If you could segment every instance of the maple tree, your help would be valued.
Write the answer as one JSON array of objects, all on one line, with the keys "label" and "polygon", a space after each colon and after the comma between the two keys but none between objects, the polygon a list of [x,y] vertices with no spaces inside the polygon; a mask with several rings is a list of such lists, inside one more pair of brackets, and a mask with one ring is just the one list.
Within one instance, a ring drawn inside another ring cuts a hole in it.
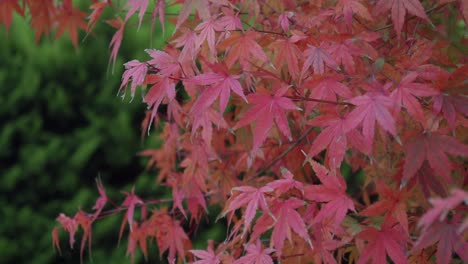
[{"label": "maple tree", "polygon": [[[157,169],[157,183],[172,189],[172,198],[163,200],[137,196],[134,189],[126,193],[120,207],[109,198],[102,183],[98,181],[99,196],[91,214],[81,210],[72,218],[61,213],[57,219],[61,226],[53,230],[53,243],[60,251],[59,230],[69,232],[69,245],[73,247],[77,230],[82,228],[81,256],[87,241],[91,250],[92,225],[101,218],[124,212],[119,238],[128,233],[127,253],[133,257],[139,248],[144,256],[148,256],[148,242],[156,241],[160,254],[165,254],[171,263],[187,260],[197,263],[309,263],[384,263],[390,260],[396,263],[448,263],[454,259],[467,263],[468,194],[465,190],[467,181],[468,73],[465,33],[452,29],[459,23],[468,23],[468,0],[399,0],[389,1],[329,0],[317,1],[283,0],[165,1],[161,0],[91,1],[89,17],[72,5],[72,0],[0,0],[0,21],[8,30],[14,13],[29,16],[38,41],[43,34],[55,33],[56,38],[67,31],[74,45],[78,46],[78,29],[91,32],[96,23],[103,20],[117,30],[110,43],[110,62],[114,64],[126,29],[150,21],[152,28],[158,20],[163,29],[168,22],[176,25],[171,37],[162,50],[148,49],[148,61],[133,60],[126,63],[119,92],[125,96],[128,88],[132,99],[139,87],[144,94],[143,101],[150,109],[142,123],[143,135],[156,127],[162,128],[162,133],[155,135],[165,144],[159,149],[144,150],[141,155],[150,157],[148,167]],[[224,209],[217,219],[227,219],[229,226],[225,241],[210,241],[206,250],[191,248],[191,231],[184,229],[184,223],[199,225],[209,213],[208,206],[215,204]],[[167,16],[166,11],[172,5],[180,9],[176,19]],[[115,18],[106,20],[101,17],[105,9],[114,11]],[[348,166],[352,169],[345,176],[342,170]],[[358,185],[355,192],[348,188],[350,184]],[[361,181],[356,179],[359,171],[365,178]],[[135,15],[138,23],[130,22]]]}]

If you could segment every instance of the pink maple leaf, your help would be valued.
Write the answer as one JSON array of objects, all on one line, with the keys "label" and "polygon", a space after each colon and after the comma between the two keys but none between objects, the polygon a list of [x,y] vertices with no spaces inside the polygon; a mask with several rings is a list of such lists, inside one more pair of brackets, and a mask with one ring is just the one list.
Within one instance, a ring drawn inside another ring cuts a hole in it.
[{"label": "pink maple leaf", "polygon": [[374,216],[379,215],[385,213],[387,219],[389,217],[394,217],[400,224],[404,230],[406,234],[409,234],[409,229],[406,203],[410,196],[410,192],[405,189],[395,190],[378,180],[376,182],[377,190],[379,194],[379,200],[366,208],[360,212],[360,215],[367,216]]},{"label": "pink maple leaf", "polygon": [[127,210],[124,218],[122,223],[119,235],[119,242],[122,235],[125,226],[125,222],[128,222],[130,230],[132,230],[133,226],[132,224],[133,222],[135,206],[140,205],[144,205],[144,201],[134,194],[134,188],[133,186],[131,193],[125,192],[123,193],[127,196],[122,204],[122,206],[127,208]]},{"label": "pink maple leaf", "polygon": [[276,56],[274,62],[275,67],[280,68],[284,65],[286,65],[288,70],[289,74],[294,77],[298,77],[299,73],[299,59],[302,55],[302,53],[297,45],[294,43],[298,41],[297,37],[293,37],[286,39],[282,39],[280,38],[274,42],[270,45],[276,52]]},{"label": "pink maple leaf", "polygon": [[131,262],[134,263],[134,260],[135,252],[139,243],[140,247],[146,261],[148,256],[146,239],[150,231],[150,227],[147,222],[143,222],[140,226],[139,224],[135,222],[131,224],[133,225],[132,230],[129,234],[127,249],[127,255],[131,255]]},{"label": "pink maple leaf", "polygon": [[262,249],[262,244],[260,240],[256,240],[256,244],[244,244],[244,247],[247,252],[246,255],[238,259],[233,263],[236,264],[272,264],[274,263],[272,258],[271,258],[270,254],[274,252],[274,250],[269,248]]},{"label": "pink maple leaf", "polygon": [[166,229],[164,230],[165,236],[165,240],[159,240],[160,251],[161,253],[167,250],[169,251],[168,256],[168,263],[175,263],[176,254],[181,258],[183,258],[185,254],[184,247],[184,241],[189,241],[189,238],[182,227],[180,226],[180,222],[176,220],[173,220],[165,226]]},{"label": "pink maple leaf", "polygon": [[347,73],[351,74],[355,74],[355,62],[352,55],[357,53],[358,55],[357,49],[353,47],[353,46],[350,40],[349,40],[342,43],[332,43],[327,49],[329,52],[331,57],[335,60],[338,65],[343,65]]},{"label": "pink maple leaf", "polygon": [[201,74],[193,77],[187,81],[199,85],[209,86],[209,88],[203,91],[194,104],[191,111],[199,113],[205,111],[213,103],[215,99],[219,97],[219,109],[220,113],[224,113],[229,100],[231,90],[240,97],[248,104],[248,101],[244,94],[242,86],[238,80],[242,75],[229,75],[227,67],[223,64],[215,64],[209,66],[216,71]]},{"label": "pink maple leaf", "polygon": [[225,59],[227,67],[230,68],[237,61],[239,62],[243,69],[248,68],[253,60],[251,59],[255,58],[264,63],[268,61],[268,58],[263,49],[257,42],[256,39],[258,35],[255,31],[248,31],[244,34],[234,33],[228,38],[218,45],[218,49],[222,50],[225,49],[230,49]]},{"label": "pink maple leaf", "polygon": [[331,217],[336,226],[340,226],[348,210],[355,211],[354,202],[346,195],[346,183],[341,175],[337,170],[336,175],[334,175],[323,166],[313,160],[309,159],[309,162],[317,176],[323,184],[319,185],[310,185],[305,187],[305,198],[309,200],[320,202],[327,202],[322,207],[313,221],[317,223],[320,222],[324,219]]},{"label": "pink maple leaf", "polygon": [[403,181],[409,181],[421,167],[426,159],[435,172],[443,177],[447,182],[451,182],[450,174],[451,174],[453,167],[451,162],[445,153],[462,156],[468,156],[468,146],[461,143],[456,139],[452,137],[431,132],[425,132],[420,134],[411,142],[406,145],[406,154],[405,163],[403,171]]},{"label": "pink maple leaf", "polygon": [[369,21],[373,21],[372,17],[368,10],[360,1],[356,0],[339,0],[337,4],[337,8],[343,15],[345,23],[349,26],[351,27],[353,14],[356,14],[365,19]]},{"label": "pink maple leaf", "polygon": [[211,241],[208,241],[208,245],[207,250],[190,250],[190,251],[195,257],[200,259],[194,262],[192,263],[194,264],[218,264],[222,263],[220,257],[221,253],[217,254],[216,255],[213,249],[213,241],[209,240]]},{"label": "pink maple leaf", "polygon": [[311,65],[312,66],[315,74],[325,74],[325,65],[336,70],[338,66],[334,60],[326,50],[323,45],[317,47],[312,45],[308,45],[308,49],[303,52],[305,59],[302,71],[300,76],[304,76],[309,69]]},{"label": "pink maple leaf", "polygon": [[146,79],[144,83],[153,84],[143,99],[152,109],[150,125],[147,127],[150,128],[151,126],[151,122],[155,117],[160,104],[161,104],[166,97],[169,101],[169,105],[176,101],[174,99],[176,95],[175,86],[175,82],[168,77],[162,77],[156,74],[149,74]]},{"label": "pink maple leaf", "polygon": [[278,18],[278,24],[280,25],[284,32],[288,32],[289,31],[290,23],[290,19],[293,15],[293,12],[285,12],[281,14],[280,14]]},{"label": "pink maple leaf", "polygon": [[[221,26],[222,26],[224,30],[228,31],[239,30],[243,30],[242,23],[241,19],[239,17],[239,13],[235,12],[231,9],[223,7],[221,9],[223,13],[221,17],[217,19],[217,23]],[[225,34],[229,36],[229,33]]]},{"label": "pink maple leaf", "polygon": [[69,233],[69,238],[70,248],[74,248],[73,247],[75,240],[74,236],[78,227],[78,225],[77,221],[73,218],[71,218],[62,213],[60,213],[56,220],[60,223],[63,229]]},{"label": "pink maple leaf", "polygon": [[122,76],[122,82],[119,91],[124,87],[126,87],[131,78],[132,82],[131,87],[131,96],[133,99],[136,89],[137,85],[141,85],[144,83],[147,71],[147,65],[145,62],[141,62],[137,60],[133,60],[124,64],[126,70],[124,72]]},{"label": "pink maple leaf", "polygon": [[460,189],[453,189],[450,196],[446,198],[432,198],[429,200],[433,207],[429,210],[419,219],[418,226],[423,228],[423,230],[429,228],[432,224],[438,220],[442,222],[446,217],[449,211],[453,210],[454,208],[468,200],[468,192]]},{"label": "pink maple leaf", "polygon": [[186,21],[193,9],[194,8],[195,8],[198,14],[203,21],[209,19],[210,15],[210,10],[208,6],[208,0],[186,0],[188,1],[183,1],[183,5],[179,13],[177,20],[175,31],[177,31],[180,26]]},{"label": "pink maple leaf", "polygon": [[218,24],[215,17],[211,19],[203,22],[197,25],[197,26],[194,31],[200,31],[196,41],[196,47],[200,46],[206,41],[208,45],[211,54],[215,59],[217,54],[217,53],[215,45],[215,37],[216,31],[222,31],[223,29],[222,25]]},{"label": "pink maple leaf", "polygon": [[357,263],[360,264],[365,264],[369,262],[369,260],[373,260],[372,263],[387,263],[386,256],[388,255],[395,264],[403,264],[407,263],[405,245],[408,240],[407,237],[401,229],[399,225],[395,225],[392,227],[388,222],[384,222],[380,230],[370,226],[364,228],[364,230],[357,235],[357,238],[368,242],[365,248],[361,253],[361,255]]},{"label": "pink maple leaf", "polygon": [[202,132],[201,134],[203,139],[207,144],[211,143],[213,132],[213,124],[217,126],[218,130],[220,128],[228,129],[228,125],[223,118],[221,114],[210,108],[203,111],[198,111],[194,112],[193,116],[192,131],[192,136],[196,135],[197,129],[202,127]]},{"label": "pink maple leaf", "polygon": [[152,49],[146,49],[148,50],[144,50],[153,58],[147,63],[153,66],[159,70],[159,74],[166,77],[177,74],[179,72],[180,68],[180,64],[177,58],[173,58],[175,57],[163,51]]},{"label": "pink maple leaf", "polygon": [[119,17],[118,18],[111,20],[107,20],[106,22],[110,25],[115,28],[117,28],[117,30],[114,34],[110,42],[109,46],[111,49],[111,54],[109,60],[109,65],[112,61],[112,72],[114,72],[114,69],[118,53],[122,40],[125,26],[125,22]]},{"label": "pink maple leaf", "polygon": [[128,0],[126,7],[130,7],[126,15],[125,19],[126,23],[130,17],[139,9],[140,10],[138,15],[139,19],[138,29],[140,28],[144,15],[148,6],[148,0]]},{"label": "pink maple leaf", "polygon": [[98,190],[100,195],[95,204],[92,208],[96,211],[95,212],[93,215],[93,220],[95,220],[99,215],[106,204],[108,200],[104,187],[101,180],[97,178],[96,182],[98,187]]},{"label": "pink maple leaf", "polygon": [[395,121],[388,109],[394,106],[395,103],[388,97],[379,93],[369,92],[364,95],[355,97],[347,101],[357,107],[346,117],[345,131],[347,132],[355,128],[362,123],[364,139],[368,145],[372,146],[375,130],[375,122],[378,122],[383,129],[396,137],[396,128]]},{"label": "pink maple leaf", "polygon": [[254,121],[256,121],[256,126],[254,130],[253,145],[251,152],[253,157],[256,154],[260,147],[267,137],[269,131],[273,125],[274,120],[278,128],[285,137],[292,141],[292,137],[285,111],[288,110],[300,110],[292,100],[283,96],[288,90],[283,88],[277,91],[274,96],[259,94],[260,93],[250,94],[247,98],[254,106],[248,110],[233,128],[234,130],[252,123]]},{"label": "pink maple leaf", "polygon": [[303,183],[298,181],[294,180],[294,176],[290,171],[285,168],[281,168],[281,172],[284,179],[282,179],[276,180],[267,184],[267,186],[273,189],[279,193],[277,194],[282,194],[294,188],[298,190],[303,194],[304,192],[304,188]]},{"label": "pink maple leaf", "polygon": [[463,115],[468,115],[468,100],[465,95],[461,94],[454,95],[448,94],[445,92],[441,92],[433,97],[434,104],[433,105],[433,113],[437,115],[442,114],[448,122],[451,128],[455,128],[455,124],[457,120],[457,113],[461,113]]},{"label": "pink maple leaf", "polygon": [[267,186],[262,187],[258,189],[250,186],[233,187],[232,191],[239,191],[240,193],[236,195],[230,197],[227,203],[227,208],[223,212],[220,217],[224,217],[227,213],[232,212],[240,208],[245,206],[247,204],[246,210],[244,214],[244,234],[249,228],[252,221],[256,214],[258,207],[259,207],[265,212],[271,214],[266,201],[264,194],[273,191],[273,189]]},{"label": "pink maple leaf", "polygon": [[358,131],[354,130],[345,133],[345,126],[346,120],[335,113],[331,113],[329,114],[325,114],[310,121],[309,124],[315,126],[325,127],[315,139],[309,151],[308,156],[313,157],[317,155],[324,150],[327,150],[326,153],[327,164],[332,168],[338,168],[341,164],[344,158],[346,150],[348,146],[348,142],[363,153],[371,153],[370,146],[366,144],[362,135]]},{"label": "pink maple leaf", "polygon": [[193,31],[189,29],[185,28],[183,28],[179,31],[183,33],[179,37],[175,39],[174,39],[173,43],[176,48],[182,48],[181,52],[179,56],[180,60],[182,61],[191,60],[195,60],[199,47],[197,44],[197,34]]},{"label": "pink maple leaf", "polygon": [[399,110],[399,106],[401,105],[405,107],[410,115],[420,122],[425,122],[424,113],[421,107],[421,105],[416,96],[421,97],[428,96],[432,96],[437,94],[437,92],[425,84],[419,83],[415,83],[414,80],[418,77],[417,73],[410,73],[405,76],[395,90],[393,90],[390,96],[396,103],[397,110]]},{"label": "pink maple leaf", "polygon": [[297,212],[297,208],[304,206],[305,202],[302,200],[295,198],[290,198],[286,201],[274,200],[271,212],[276,217],[276,221],[271,217],[264,214],[257,221],[253,230],[252,239],[256,239],[267,230],[273,227],[273,230],[270,241],[270,246],[274,246],[278,258],[281,258],[284,241],[287,237],[292,245],[291,229],[308,243],[311,248],[313,248],[311,240],[303,217]]},{"label": "pink maple leaf", "polygon": [[387,11],[391,9],[391,15],[394,28],[397,34],[398,38],[400,38],[403,26],[405,20],[405,16],[407,11],[412,14],[429,22],[429,20],[424,9],[419,0],[395,0],[391,1],[385,0],[379,0],[374,10],[375,14],[388,14]]},{"label": "pink maple leaf", "polygon": [[[306,89],[311,91],[309,97],[309,98],[313,99],[333,101],[333,102],[337,101],[337,96],[347,99],[351,98],[353,95],[349,87],[341,83],[335,79],[330,77],[323,78],[317,79],[312,79],[305,82],[300,88]],[[320,103],[316,102],[307,102],[307,109],[313,109]]]},{"label": "pink maple leaf", "polygon": [[428,228],[424,229],[413,247],[412,252],[417,252],[434,244],[437,243],[436,260],[438,264],[449,264],[452,256],[452,252],[456,252],[465,263],[468,262],[468,244],[462,235],[456,231],[459,229],[461,215],[454,215],[450,223],[446,220],[433,222]]},{"label": "pink maple leaf", "polygon": [[166,5],[164,0],[158,0],[157,3],[154,8],[152,13],[151,32],[151,38],[153,33],[155,21],[157,16],[159,15],[159,21],[161,25],[163,37],[165,34],[165,5]]}]

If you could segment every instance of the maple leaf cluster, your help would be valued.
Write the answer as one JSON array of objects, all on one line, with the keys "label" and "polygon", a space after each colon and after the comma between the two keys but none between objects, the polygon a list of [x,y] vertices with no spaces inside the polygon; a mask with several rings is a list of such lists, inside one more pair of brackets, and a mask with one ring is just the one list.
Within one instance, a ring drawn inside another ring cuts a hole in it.
[{"label": "maple leaf cluster", "polygon": [[[119,6],[112,1],[93,1],[87,25],[83,24],[83,13],[72,7],[70,1],[0,1],[0,21],[9,27],[13,11],[23,15],[27,8],[38,37],[56,27],[56,36],[68,31],[75,46],[77,42],[77,27],[91,31],[105,9],[114,10],[117,18],[105,21],[117,30],[110,44],[111,60],[114,64],[126,27],[131,27],[130,18],[138,16],[138,28],[150,13],[152,28],[158,20],[164,30],[166,22],[176,25],[172,37],[162,49],[147,49],[148,61],[133,60],[126,63],[119,92],[133,96],[140,87],[149,110],[142,123],[143,135],[157,125],[162,131],[157,137],[164,142],[162,148],[144,150],[139,154],[149,158],[148,168],[157,168],[157,183],[173,190],[169,200],[142,199],[132,190],[119,206],[109,200],[102,185],[98,181],[99,198],[92,213],[78,212],[73,218],[62,214],[56,219],[62,224],[53,231],[54,245],[60,249],[58,231],[62,229],[69,233],[71,248],[78,227],[84,230],[81,246],[82,255],[87,240],[91,246],[92,223],[103,217],[125,210],[120,237],[128,230],[128,253],[133,257],[139,247],[146,258],[148,254],[147,241],[155,241],[161,254],[167,252],[168,262],[219,263],[342,263],[386,263],[389,259],[395,263],[448,263],[454,258],[467,263],[468,194],[465,190],[467,181],[468,70],[464,36],[456,44],[451,21],[468,22],[468,1],[401,0],[397,1],[326,0],[320,1],[283,0],[203,0],[169,1],[129,0]],[[185,222],[199,224],[209,212],[208,205],[216,204],[224,208],[218,218],[226,218],[230,226],[225,241],[210,241],[207,250],[191,249],[190,233],[183,228]],[[174,4],[180,11],[175,19],[166,18],[166,10]],[[352,167],[346,175],[341,171],[346,167]],[[141,210],[140,218],[134,216],[135,210]],[[107,205],[115,208],[103,211]]]}]

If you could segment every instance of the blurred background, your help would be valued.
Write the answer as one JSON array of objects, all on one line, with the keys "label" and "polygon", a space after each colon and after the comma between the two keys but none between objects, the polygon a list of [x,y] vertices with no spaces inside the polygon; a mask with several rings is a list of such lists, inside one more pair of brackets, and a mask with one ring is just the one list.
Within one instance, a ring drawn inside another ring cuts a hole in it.
[{"label": "blurred background", "polygon": [[[117,95],[124,62],[134,59],[149,60],[143,49],[150,48],[150,24],[143,25],[138,32],[136,27],[126,29],[114,73],[108,72],[109,44],[115,30],[105,23],[98,23],[93,33],[75,49],[67,35],[56,40],[44,37],[40,43],[35,43],[34,34],[27,20],[16,15],[8,32],[0,24],[0,224],[0,263],[80,263],[79,253],[82,231],[77,231],[74,251],[69,248],[68,233],[60,230],[62,257],[52,247],[51,230],[59,224],[55,219],[62,212],[71,217],[81,208],[89,213],[98,195],[95,180],[100,176],[110,198],[118,203],[123,201],[122,191],[128,191],[134,186],[138,195],[143,198],[169,197],[171,192],[155,184],[156,172],[145,171],[146,161],[135,154],[145,148],[154,147],[160,144],[154,140],[157,129],[153,129],[151,137],[143,142],[140,138],[140,125],[146,107],[137,95],[132,103],[129,98],[123,99]],[[84,263],[130,263],[130,258],[125,256],[127,244],[126,233],[117,249],[118,233],[123,213],[97,221],[93,226],[92,261],[86,247],[84,255]],[[204,248],[208,237],[215,239],[225,231],[218,226],[205,231],[202,226],[197,233],[199,242],[194,242],[195,247]],[[165,42],[158,24],[153,34],[153,48],[159,47]],[[149,263],[162,263],[153,242],[149,248]],[[146,263],[138,251],[134,263]],[[82,10],[86,10],[87,1],[83,1]],[[112,18],[113,14],[104,13],[104,17]],[[80,32],[80,41],[86,34]],[[173,32],[168,27],[165,32]]]}]

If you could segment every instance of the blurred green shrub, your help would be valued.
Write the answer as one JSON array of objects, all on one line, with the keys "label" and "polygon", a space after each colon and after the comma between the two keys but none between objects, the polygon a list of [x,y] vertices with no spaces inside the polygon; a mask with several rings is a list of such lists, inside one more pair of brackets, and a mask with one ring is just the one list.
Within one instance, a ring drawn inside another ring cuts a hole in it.
[{"label": "blurred green shrub", "polygon": [[[16,17],[8,33],[0,26],[0,185],[0,248],[1,254],[0,263],[79,263],[79,248],[81,241],[81,232],[77,233],[74,251],[69,250],[67,234],[62,234],[62,257],[52,249],[50,232],[56,224],[55,220],[59,212],[74,214],[81,205],[84,211],[89,210],[98,196],[94,179],[100,175],[110,195],[117,199],[121,197],[120,190],[128,190],[138,177],[137,186],[154,186],[154,176],[142,175],[144,168],[143,160],[135,155],[142,147],[139,136],[140,123],[144,113],[144,105],[138,100],[124,102],[116,96],[124,61],[128,60],[148,47],[147,34],[141,33],[142,38],[132,32],[127,35],[114,74],[107,74],[108,44],[114,31],[106,26],[96,29],[96,36],[90,36],[76,51],[68,38],[62,38],[56,41],[46,40],[37,45],[34,41],[34,34],[23,20]],[[93,226],[93,246],[93,263],[130,263],[123,255],[125,250],[114,250],[117,245],[117,231],[121,219],[117,215]],[[127,247],[125,239],[120,247]],[[85,261],[89,259],[86,250]]]}]

